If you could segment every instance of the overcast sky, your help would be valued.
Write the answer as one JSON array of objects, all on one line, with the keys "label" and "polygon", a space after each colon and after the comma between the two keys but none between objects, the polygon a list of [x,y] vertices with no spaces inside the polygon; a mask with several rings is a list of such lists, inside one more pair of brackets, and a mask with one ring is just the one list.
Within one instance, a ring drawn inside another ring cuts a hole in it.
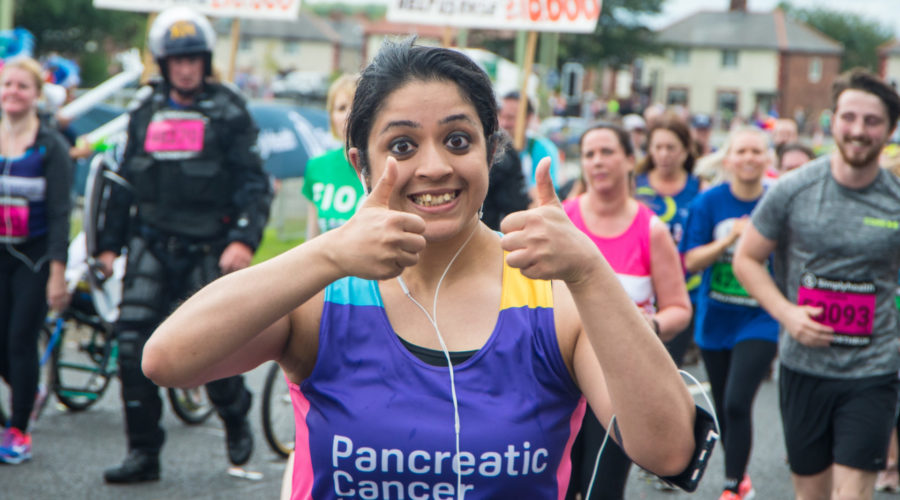
[{"label": "overcast sky", "polygon": [[[891,28],[900,39],[900,0],[790,0],[791,4],[798,7],[820,7],[834,10],[851,12],[871,20],[879,22],[883,26]],[[648,21],[654,27],[662,27],[685,17],[697,11],[704,10],[726,10],[730,4],[730,0],[665,0],[664,9],[664,14]],[[747,0],[748,11],[768,11],[772,9],[778,4],[780,0]]]},{"label": "overcast sky", "polygon": [[[792,5],[799,7],[819,7],[858,14],[870,20],[877,21],[882,25],[892,29],[896,37],[900,40],[900,0],[789,0]],[[653,28],[659,28],[670,24],[700,10],[724,10],[728,8],[731,0],[665,0],[663,14],[647,20],[648,24]],[[778,4],[780,0],[747,0],[748,10],[753,11],[770,11]],[[303,0],[307,3],[314,3],[385,4],[390,0]]]}]

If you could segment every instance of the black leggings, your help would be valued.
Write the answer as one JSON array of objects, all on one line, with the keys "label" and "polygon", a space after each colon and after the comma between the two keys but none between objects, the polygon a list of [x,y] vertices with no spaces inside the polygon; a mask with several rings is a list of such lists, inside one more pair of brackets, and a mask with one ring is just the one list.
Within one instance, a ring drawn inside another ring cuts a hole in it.
[{"label": "black leggings", "polygon": [[777,344],[771,341],[755,339],[741,341],[731,350],[701,350],[712,391],[716,412],[720,427],[725,455],[725,480],[741,480],[744,476],[749,459],[752,444],[752,409],[754,399],[760,385],[769,372],[770,365],[775,356]]},{"label": "black leggings", "polygon": [[[12,398],[11,426],[26,432],[35,400],[39,377],[39,362],[37,350],[38,334],[47,312],[46,285],[50,267],[45,263],[36,271],[11,254],[5,244],[0,244],[0,373],[10,386]],[[42,238],[15,248],[35,261],[46,251],[46,241]]]}]

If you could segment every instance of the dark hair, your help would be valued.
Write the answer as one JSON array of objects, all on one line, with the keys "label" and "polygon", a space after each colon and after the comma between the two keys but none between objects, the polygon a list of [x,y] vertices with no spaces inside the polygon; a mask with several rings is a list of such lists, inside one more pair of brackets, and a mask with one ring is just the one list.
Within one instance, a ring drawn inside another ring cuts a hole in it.
[{"label": "dark hair", "polygon": [[634,156],[635,148],[631,140],[630,134],[625,129],[618,125],[606,122],[601,122],[592,125],[583,132],[579,140],[579,151],[583,146],[584,140],[587,134],[593,131],[600,130],[608,130],[615,135],[626,156]]},{"label": "dark hair", "polygon": [[[512,100],[519,101],[521,96],[519,91],[511,91],[503,96],[502,100]],[[526,116],[530,116],[530,115],[534,114],[534,108],[532,104],[530,99],[526,99]]]},{"label": "dark hair", "polygon": [[352,147],[358,148],[361,170],[368,170],[368,158],[366,150],[371,129],[376,118],[388,96],[399,88],[412,81],[442,81],[454,83],[464,99],[473,105],[482,125],[487,148],[488,164],[492,164],[497,152],[502,144],[502,136],[499,132],[496,104],[490,79],[479,66],[463,53],[450,49],[414,45],[415,38],[411,37],[398,42],[386,42],[374,59],[361,73],[348,118],[346,144],[348,150]]},{"label": "dark hair", "polygon": [[889,129],[893,130],[900,115],[900,98],[894,88],[875,75],[862,68],[854,68],[840,75],[832,85],[832,97],[833,111],[837,112],[837,103],[840,96],[845,90],[858,90],[872,94],[879,98],[885,106],[889,120]]},{"label": "dark hair", "polygon": [[778,165],[780,167],[783,158],[788,152],[797,151],[801,152],[807,155],[810,160],[817,158],[812,148],[800,142],[792,142],[780,145],[776,147],[776,153]]},{"label": "dark hair", "polygon": [[649,145],[652,139],[653,134],[658,130],[667,130],[675,134],[679,141],[687,152],[687,157],[683,166],[686,171],[691,175],[695,161],[695,153],[691,136],[690,128],[684,120],[674,115],[670,115],[665,117],[651,126],[647,134],[648,148],[648,153],[642,163],[637,167],[636,172],[640,174],[649,172],[655,168],[652,156],[649,151]]}]

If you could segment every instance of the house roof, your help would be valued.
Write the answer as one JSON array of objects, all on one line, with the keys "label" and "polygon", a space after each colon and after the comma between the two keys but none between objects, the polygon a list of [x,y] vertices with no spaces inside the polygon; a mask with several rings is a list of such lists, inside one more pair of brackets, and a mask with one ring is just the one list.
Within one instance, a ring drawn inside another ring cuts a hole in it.
[{"label": "house roof", "polygon": [[900,56],[900,41],[896,40],[891,40],[882,46],[879,50],[880,54],[887,57],[894,56]]},{"label": "house roof", "polygon": [[[424,38],[440,39],[444,36],[445,28],[441,26],[433,25],[425,25],[393,22],[382,19],[370,22],[365,25],[365,31],[366,35],[417,35]],[[451,33],[455,35],[456,30],[451,28]]]},{"label": "house roof", "polygon": [[[282,21],[255,19],[245,19],[241,21],[240,28],[242,36],[266,38],[276,38],[288,40],[318,41],[339,44],[345,46],[362,47],[362,30],[357,27],[355,30],[348,20],[332,21],[309,13],[301,12],[296,20],[286,20]],[[230,23],[227,19],[222,22],[216,22],[214,26],[219,36],[230,36]]]},{"label": "house roof", "polygon": [[839,54],[843,52],[842,45],[805,24],[794,21],[786,17],[781,10],[776,9],[770,12],[714,11],[701,11],[664,28],[657,33],[659,42],[681,46],[729,49],[763,49],[810,53]]}]

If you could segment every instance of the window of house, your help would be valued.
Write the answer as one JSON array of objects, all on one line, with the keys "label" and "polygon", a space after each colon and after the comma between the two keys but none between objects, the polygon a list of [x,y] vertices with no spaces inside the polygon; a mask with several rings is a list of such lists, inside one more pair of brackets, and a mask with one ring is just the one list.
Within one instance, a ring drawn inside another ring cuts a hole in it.
[{"label": "window of house", "polygon": [[685,48],[675,48],[672,52],[672,61],[674,65],[685,65],[689,64],[690,60],[690,51]]},{"label": "window of house", "polygon": [[249,51],[251,48],[251,42],[250,38],[246,37],[241,37],[239,44],[239,51]]},{"label": "window of house", "polygon": [[285,54],[289,54],[293,55],[299,53],[299,43],[296,41],[286,41],[284,45],[284,50]]},{"label": "window of house", "polygon": [[717,94],[717,99],[716,108],[718,112],[725,114],[729,114],[733,115],[737,113],[739,97],[738,92],[734,91],[719,91]]},{"label": "window of house", "polygon": [[808,78],[810,83],[817,83],[821,80],[822,76],[822,59],[819,57],[814,57],[809,61]]},{"label": "window of house", "polygon": [[722,50],[721,55],[721,66],[724,68],[733,68],[738,66],[738,50]]},{"label": "window of house", "polygon": [[666,104],[672,106],[677,105],[681,105],[686,106],[688,102],[688,90],[685,88],[669,88],[667,91]]}]

